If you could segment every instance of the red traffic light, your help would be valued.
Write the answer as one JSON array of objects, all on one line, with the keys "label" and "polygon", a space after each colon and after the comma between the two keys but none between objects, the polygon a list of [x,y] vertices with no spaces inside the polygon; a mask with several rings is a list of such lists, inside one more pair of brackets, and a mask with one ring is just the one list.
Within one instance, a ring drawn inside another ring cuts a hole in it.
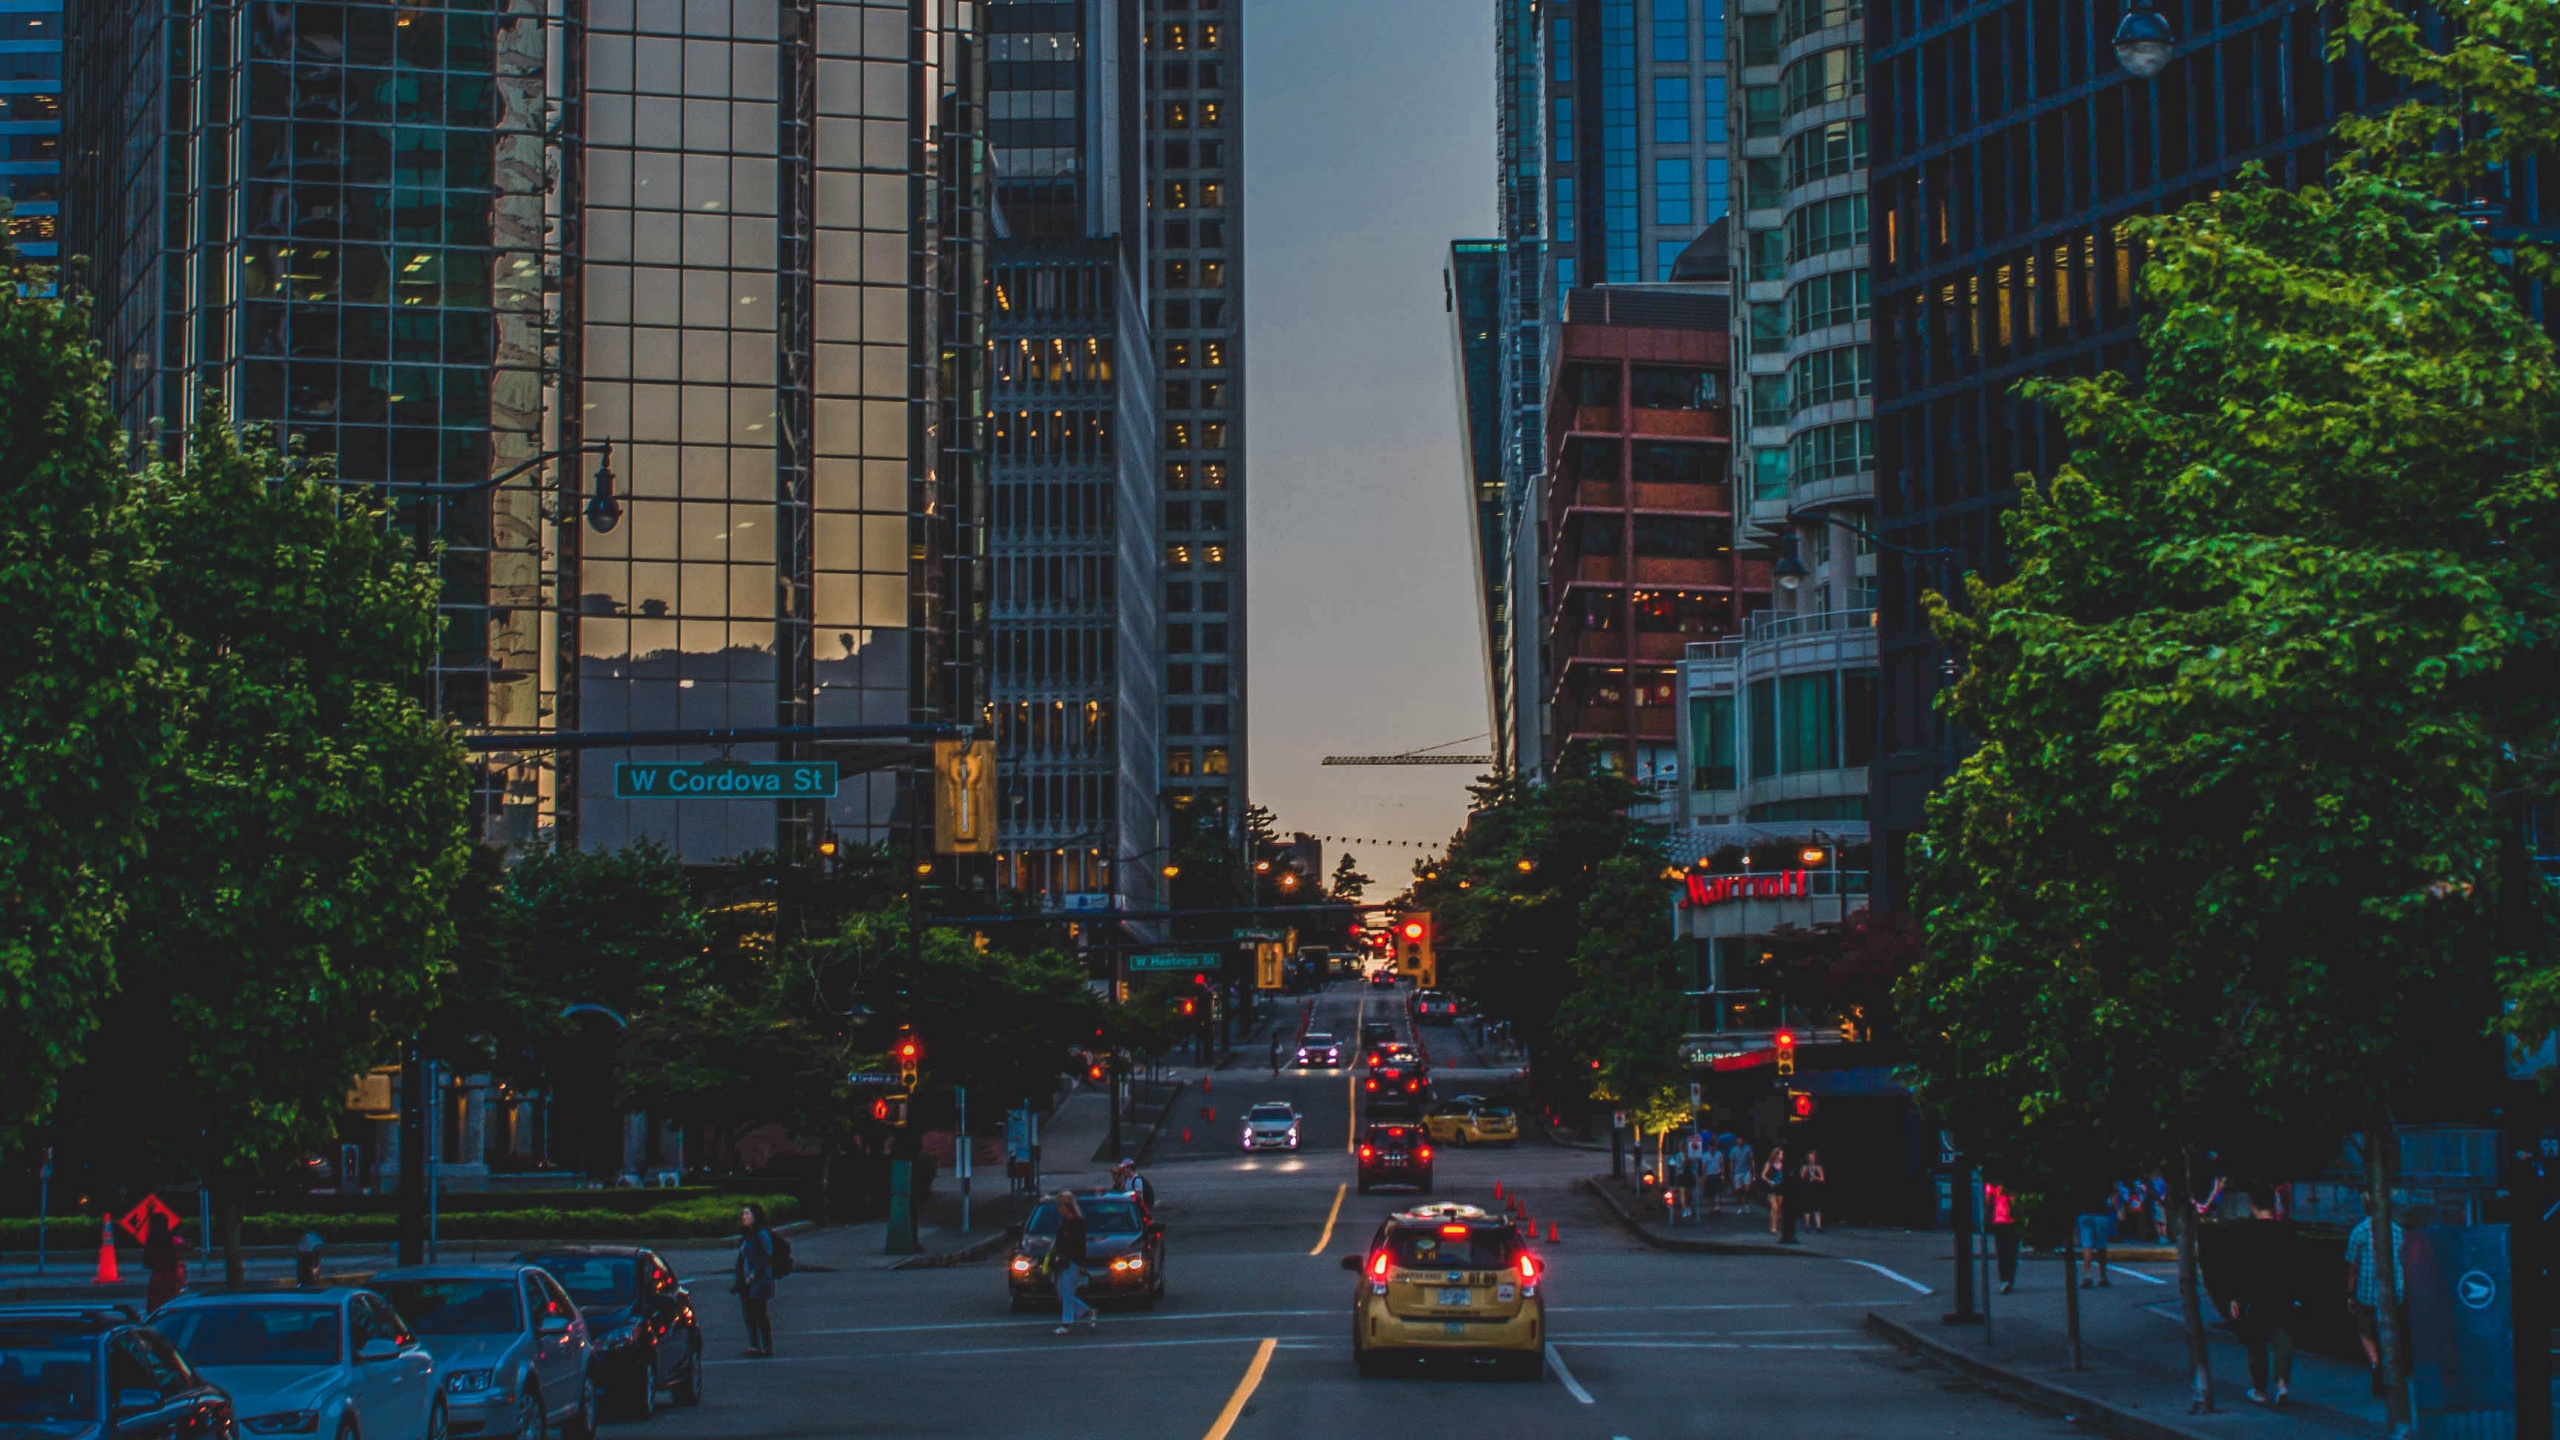
[{"label": "red traffic light", "polygon": [[1791,1031],[1782,1030],[1777,1032],[1774,1037],[1774,1042],[1776,1046],[1783,1049],[1792,1048],[1796,1043],[1796,1038]]},{"label": "red traffic light", "polygon": [[1205,988],[1209,985],[1209,980],[1205,973],[1194,972],[1193,982],[1196,987]]},{"label": "red traffic light", "polygon": [[901,1040],[896,1049],[897,1058],[903,1062],[912,1063],[920,1057],[920,1044],[914,1039],[910,1037]]},{"label": "red traffic light", "polygon": [[1196,1009],[1196,1001],[1186,998],[1180,1002],[1180,1013],[1186,1017],[1193,1015]]},{"label": "red traffic light", "polygon": [[1102,1081],[1105,1073],[1104,1068],[1101,1064],[1097,1063],[1088,1067],[1088,1078],[1090,1082],[1097,1083]]},{"label": "red traffic light", "polygon": [[1402,924],[1401,931],[1404,938],[1410,940],[1421,940],[1426,932],[1426,925],[1422,921],[1409,919]]}]

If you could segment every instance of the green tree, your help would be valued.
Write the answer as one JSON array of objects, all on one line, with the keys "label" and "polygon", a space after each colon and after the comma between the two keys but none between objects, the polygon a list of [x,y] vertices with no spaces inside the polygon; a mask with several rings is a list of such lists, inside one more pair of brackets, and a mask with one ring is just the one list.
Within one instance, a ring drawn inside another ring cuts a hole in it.
[{"label": "green tree", "polygon": [[[142,1136],[159,1159],[181,1163],[214,1183],[232,1238],[243,1192],[331,1133],[350,1079],[421,1022],[452,932],[447,906],[466,865],[468,780],[457,738],[414,698],[436,646],[435,577],[383,523],[380,511],[330,483],[324,470],[238,438],[208,416],[193,429],[184,460],[148,472],[144,511],[170,654],[183,675],[183,749],[162,784],[158,838],[128,879],[129,917],[118,947],[121,979],[82,1077],[81,1100],[99,1135]],[[228,1245],[228,1274],[240,1280],[238,1246]]]},{"label": "green tree", "polygon": [[1340,856],[1331,876],[1330,889],[1332,898],[1339,901],[1359,901],[1373,880],[1359,871],[1355,858],[1347,852]]},{"label": "green tree", "polygon": [[[2430,1084],[2457,1087],[2492,1074],[2493,966],[2521,963],[2499,913],[2516,833],[2506,796],[2542,788],[2554,742],[2553,436],[2560,371],[2485,245],[2452,211],[2368,176],[2290,195],[2251,172],[2212,200],[2130,227],[2147,246],[2144,376],[2030,384],[2063,417],[2074,459],[2006,518],[2015,578],[1971,587],[1968,613],[1935,604],[1940,634],[1970,660],[1951,706],[1982,744],[1935,798],[1915,869],[1931,953],[1900,988],[1918,1093],[2006,1177],[2075,1183],[2110,1165],[2163,1163],[2178,1183],[2200,1176],[2202,1151],[2243,1156],[2286,1135],[2378,1133],[2431,1103]],[[2180,1227],[2180,1270],[2200,1405],[2210,1405],[2189,1223]]]},{"label": "green tree", "polygon": [[15,1148],[53,1106],[59,1078],[82,1058],[101,1001],[117,984],[111,939],[121,910],[119,876],[141,845],[151,787],[169,752],[175,726],[165,668],[158,658],[146,541],[105,394],[106,367],[89,336],[89,308],[54,291],[49,274],[29,265],[0,237],[0,811],[0,1113],[0,1154]]}]

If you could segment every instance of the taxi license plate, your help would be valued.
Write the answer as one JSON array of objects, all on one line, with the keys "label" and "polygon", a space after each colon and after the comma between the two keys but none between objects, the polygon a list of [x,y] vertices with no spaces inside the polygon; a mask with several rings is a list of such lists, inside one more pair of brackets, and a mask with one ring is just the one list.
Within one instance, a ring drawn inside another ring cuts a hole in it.
[{"label": "taxi license plate", "polygon": [[1436,1290],[1436,1304],[1445,1307],[1457,1306],[1461,1307],[1470,1305],[1472,1301],[1472,1291],[1466,1288],[1444,1288]]}]

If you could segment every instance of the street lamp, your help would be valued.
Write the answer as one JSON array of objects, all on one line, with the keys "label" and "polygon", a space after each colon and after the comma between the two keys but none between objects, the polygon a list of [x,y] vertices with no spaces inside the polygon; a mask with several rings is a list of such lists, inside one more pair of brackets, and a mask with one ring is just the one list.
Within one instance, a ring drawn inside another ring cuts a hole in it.
[{"label": "street lamp", "polygon": [[[428,496],[457,496],[489,491],[546,463],[589,452],[602,456],[593,474],[594,492],[588,498],[583,511],[588,526],[598,533],[608,533],[617,527],[624,509],[615,491],[615,475],[611,465],[612,440],[594,440],[538,454],[487,479],[460,484],[446,484],[388,481],[336,481],[353,489],[379,484],[385,489]],[[570,487],[564,473],[562,486],[565,499]]]},{"label": "street lamp", "polygon": [[2135,0],[2134,6],[2125,13],[2113,37],[2113,47],[2122,67],[2135,77],[2147,79],[2157,76],[2170,60],[2175,34],[2167,19],[2156,10],[2150,0]]}]

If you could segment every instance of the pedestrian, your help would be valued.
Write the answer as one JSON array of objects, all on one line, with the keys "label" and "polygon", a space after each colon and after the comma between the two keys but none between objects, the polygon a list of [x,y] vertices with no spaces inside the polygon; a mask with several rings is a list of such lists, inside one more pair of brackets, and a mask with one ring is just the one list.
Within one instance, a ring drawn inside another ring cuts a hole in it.
[{"label": "pedestrian", "polygon": [[2123,1208],[2123,1186],[2118,1184],[2103,1198],[2099,1209],[2077,1215],[2074,1223],[2080,1254],[2079,1288],[2108,1287],[2109,1248],[2115,1236],[2117,1224]]},{"label": "pedestrian", "polygon": [[1774,1145],[1759,1176],[1765,1187],[1769,1209],[1769,1227],[1772,1236],[1780,1233],[1787,1178],[1787,1155],[1783,1145]]},{"label": "pedestrian", "polygon": [[1710,1216],[1721,1216],[1723,1209],[1723,1195],[1727,1180],[1728,1151],[1724,1147],[1725,1135],[1708,1136],[1701,1161],[1699,1183],[1700,1198]]},{"label": "pedestrian", "polygon": [[[2380,1348],[2378,1311],[2381,1301],[2370,1214],[2350,1231],[2346,1252],[2350,1311],[2369,1365],[2371,1394],[2380,1398],[2386,1394]],[[2405,1281],[2405,1234],[2396,1217],[2391,1226],[2390,1240],[2395,1256],[2395,1281]],[[2405,1347],[2406,1321],[2394,1326]]]},{"label": "pedestrian", "polygon": [[1098,1329],[1099,1312],[1077,1293],[1085,1279],[1088,1256],[1086,1223],[1074,1193],[1061,1189],[1053,1198],[1059,1212],[1058,1230],[1047,1257],[1061,1302],[1060,1321],[1053,1334],[1068,1335],[1080,1319]]},{"label": "pedestrian", "polygon": [[1137,1173],[1137,1163],[1133,1157],[1124,1156],[1116,1164],[1113,1171],[1113,1191],[1131,1195],[1138,1203],[1143,1213],[1151,1217],[1156,1201],[1156,1191],[1151,1182]]},{"label": "pedestrian", "polygon": [[147,1221],[144,1257],[148,1273],[145,1313],[155,1312],[187,1288],[187,1272],[183,1256],[184,1242],[177,1234],[167,1214],[154,1210]]},{"label": "pedestrian", "polygon": [[1995,1246],[2000,1294],[2012,1293],[2019,1262],[2020,1240],[2018,1217],[2013,1199],[2003,1186],[1985,1183],[1984,1192],[1990,1227]]},{"label": "pedestrian", "polygon": [[732,1292],[740,1297],[750,1357],[771,1357],[774,1352],[769,1306],[775,1292],[774,1247],[766,1216],[760,1204],[747,1203],[740,1213],[740,1234],[735,1261]]},{"label": "pedestrian", "polygon": [[2253,1185],[2243,1195],[2250,1218],[2226,1229],[2221,1248],[2232,1263],[2232,1286],[2226,1305],[2234,1330],[2246,1348],[2251,1401],[2280,1408],[2287,1400],[2300,1304],[2298,1236],[2292,1222],[2277,1217],[2268,1189]]},{"label": "pedestrian", "polygon": [[1729,1154],[1729,1184],[1738,1210],[1745,1208],[1756,1193],[1757,1172],[1754,1162],[1754,1152],[1747,1139],[1736,1135],[1733,1147]]},{"label": "pedestrian", "polygon": [[1827,1184],[1827,1173],[1820,1159],[1818,1150],[1807,1149],[1802,1173],[1803,1209],[1811,1221],[1811,1228],[1817,1232],[1823,1231],[1823,1207]]},{"label": "pedestrian", "polygon": [[1276,1027],[1269,1040],[1269,1065],[1271,1076],[1276,1080],[1281,1068],[1282,1041]]}]

